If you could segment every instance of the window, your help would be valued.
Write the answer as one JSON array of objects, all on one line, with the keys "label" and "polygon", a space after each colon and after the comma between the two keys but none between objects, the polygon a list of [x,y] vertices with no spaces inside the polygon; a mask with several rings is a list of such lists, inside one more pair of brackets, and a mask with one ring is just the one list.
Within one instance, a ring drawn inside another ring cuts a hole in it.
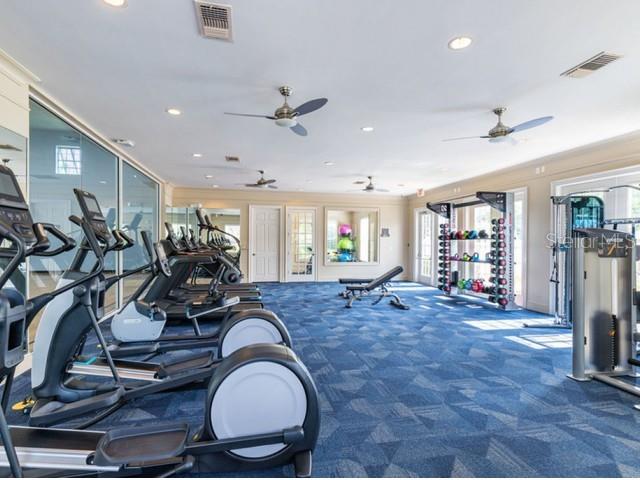
[{"label": "window", "polygon": [[327,226],[327,248],[329,251],[333,251],[337,250],[338,234],[338,224],[336,220],[329,219]]},{"label": "window", "polygon": [[325,211],[326,238],[325,243],[325,264],[356,263],[378,263],[378,239],[379,213],[377,209],[368,208],[350,209],[327,209]]},{"label": "window", "polygon": [[55,148],[56,153],[55,154],[56,162],[55,173],[58,175],[81,175],[81,149],[77,146],[63,146],[57,145]]},{"label": "window", "polygon": [[368,261],[369,257],[369,220],[368,216],[360,218],[360,229],[359,227],[360,236],[358,245],[359,247],[359,261]]}]

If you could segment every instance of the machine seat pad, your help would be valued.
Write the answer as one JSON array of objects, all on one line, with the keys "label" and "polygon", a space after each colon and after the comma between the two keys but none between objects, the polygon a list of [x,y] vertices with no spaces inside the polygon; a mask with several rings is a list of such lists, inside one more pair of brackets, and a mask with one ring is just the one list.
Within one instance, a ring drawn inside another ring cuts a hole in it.
[{"label": "machine seat pad", "polygon": [[94,463],[101,466],[120,465],[132,463],[139,464],[145,462],[159,461],[179,456],[183,453],[187,443],[189,434],[189,426],[185,422],[167,425],[127,427],[113,429],[106,432],[96,447]]},{"label": "machine seat pad", "polygon": [[[395,277],[403,272],[403,266],[396,266],[378,277],[372,280],[368,283],[362,286],[358,286],[357,288],[362,291],[372,291],[380,287],[386,283],[390,281]],[[346,288],[351,289],[356,288],[353,286],[349,286]]]},{"label": "machine seat pad", "polygon": [[362,279],[363,278],[358,279],[354,278],[341,278],[338,280],[340,284],[365,284],[370,282],[374,279],[370,278]]}]

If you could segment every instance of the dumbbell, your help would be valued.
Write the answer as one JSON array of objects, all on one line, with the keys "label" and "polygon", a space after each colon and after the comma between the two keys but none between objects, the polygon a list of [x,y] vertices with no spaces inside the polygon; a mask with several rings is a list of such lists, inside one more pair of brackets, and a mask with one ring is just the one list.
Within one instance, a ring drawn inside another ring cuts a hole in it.
[{"label": "dumbbell", "polygon": [[499,298],[497,302],[498,304],[502,306],[506,306],[508,303],[508,299],[506,298]]},{"label": "dumbbell", "polygon": [[495,268],[497,267],[491,267],[491,273],[494,275],[503,276],[505,273],[505,269],[501,267]]},{"label": "dumbbell", "polygon": [[492,241],[491,243],[491,247],[494,248],[498,247],[499,248],[506,248],[506,243],[503,241]]}]

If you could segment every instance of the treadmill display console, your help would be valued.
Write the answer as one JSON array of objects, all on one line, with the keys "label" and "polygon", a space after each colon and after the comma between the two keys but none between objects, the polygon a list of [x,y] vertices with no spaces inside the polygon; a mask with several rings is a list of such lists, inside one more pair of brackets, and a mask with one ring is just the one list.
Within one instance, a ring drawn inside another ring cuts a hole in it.
[{"label": "treadmill display console", "polygon": [[36,239],[33,229],[33,220],[30,214],[29,210],[14,173],[7,166],[0,166],[0,221],[6,228],[11,229],[21,236],[27,246],[34,244]]},{"label": "treadmill display console", "polygon": [[74,189],[74,192],[78,201],[84,218],[92,227],[97,237],[104,242],[109,242],[112,237],[96,197],[91,193],[78,189]]}]

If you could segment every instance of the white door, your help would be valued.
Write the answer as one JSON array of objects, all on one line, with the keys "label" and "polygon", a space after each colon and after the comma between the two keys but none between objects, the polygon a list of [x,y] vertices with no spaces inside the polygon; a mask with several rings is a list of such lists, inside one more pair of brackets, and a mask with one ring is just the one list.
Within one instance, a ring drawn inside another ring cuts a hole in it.
[{"label": "white door", "polygon": [[315,209],[292,208],[287,210],[287,274],[286,279],[288,282],[305,281],[315,281],[316,258],[315,249],[315,219],[316,213]]},{"label": "white door", "polygon": [[280,208],[276,207],[252,207],[252,231],[253,237],[250,241],[251,247],[251,273],[252,281],[258,282],[275,281],[279,281],[280,245]]},{"label": "white door", "polygon": [[434,266],[434,247],[436,243],[434,240],[434,214],[425,210],[416,211],[416,263],[415,276],[416,280],[422,283],[431,285],[435,283]]}]

